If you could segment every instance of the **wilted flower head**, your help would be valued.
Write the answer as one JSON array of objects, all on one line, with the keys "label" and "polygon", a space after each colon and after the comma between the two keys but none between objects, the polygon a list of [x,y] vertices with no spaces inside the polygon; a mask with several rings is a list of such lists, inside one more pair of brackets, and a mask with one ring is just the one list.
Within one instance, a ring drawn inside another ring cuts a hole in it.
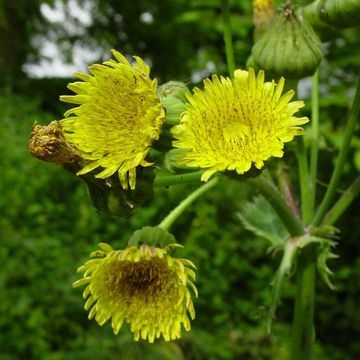
[{"label": "wilted flower head", "polygon": [[77,270],[84,273],[83,278],[75,282],[73,286],[87,285],[83,295],[86,300],[85,309],[90,310],[89,319],[94,318],[101,326],[110,319],[114,333],[118,333],[123,323],[129,323],[130,328],[134,335],[134,340],[147,339],[150,343],[161,336],[167,341],[181,337],[181,326],[190,331],[190,322],[188,314],[192,320],[195,315],[192,299],[188,287],[191,287],[197,297],[197,291],[190,278],[195,279],[195,272],[189,268],[194,266],[189,260],[173,258],[169,255],[168,251],[179,244],[171,244],[158,248],[143,244],[139,246],[129,246],[125,250],[115,251],[107,244],[99,243],[101,250],[90,255],[95,258],[89,261]]},{"label": "wilted flower head", "polygon": [[175,138],[174,146],[189,150],[178,162],[191,167],[198,167],[207,169],[201,179],[206,182],[216,171],[235,170],[239,175],[249,171],[253,163],[258,170],[263,167],[264,161],[273,156],[282,158],[284,142],[292,141],[294,136],[303,134],[303,129],[297,125],[306,124],[309,120],[305,117],[298,118],[293,116],[303,105],[303,101],[289,102],[295,93],[291,90],[281,96],[285,81],[282,77],[277,85],[274,81],[264,83],[264,72],[260,71],[256,77],[254,71],[251,67],[248,71],[236,70],[234,81],[228,78],[213,76],[212,80],[206,79],[204,83],[204,91],[194,88],[194,94],[188,97],[189,103],[179,125],[175,126],[172,131]]},{"label": "wilted flower head", "polygon": [[82,160],[78,150],[71,144],[67,142],[62,131],[57,121],[52,121],[49,125],[45,126],[34,124],[32,128],[31,136],[28,143],[29,150],[33,156],[45,161],[53,162],[59,164],[66,166],[77,166]]},{"label": "wilted flower head", "polygon": [[160,103],[156,92],[157,82],[149,77],[149,68],[139,57],[135,57],[136,63],[132,65],[119,52],[112,50],[113,54],[117,60],[108,60],[101,65],[97,64],[90,66],[89,69],[93,76],[83,73],[73,74],[82,81],[69,84],[68,88],[77,94],[70,97],[66,95],[59,97],[62,101],[80,105],[65,112],[66,118],[61,121],[67,140],[75,145],[81,152],[83,158],[92,161],[77,174],[84,174],[100,167],[101,171],[95,176],[99,178],[106,178],[117,172],[124,190],[129,187],[134,190],[136,182],[136,169],[139,165],[144,167],[152,165],[145,159],[153,142],[158,139],[164,119],[164,110]]}]

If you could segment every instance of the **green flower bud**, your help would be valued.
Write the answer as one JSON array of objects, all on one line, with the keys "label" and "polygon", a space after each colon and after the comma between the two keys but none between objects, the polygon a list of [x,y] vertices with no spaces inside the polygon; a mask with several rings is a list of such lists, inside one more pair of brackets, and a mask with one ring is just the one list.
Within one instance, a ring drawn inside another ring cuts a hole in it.
[{"label": "green flower bud", "polygon": [[179,164],[178,160],[182,158],[187,152],[187,150],[185,149],[172,149],[166,154],[164,162],[164,165],[166,169],[173,173],[182,173],[186,172],[187,173],[193,171],[198,171],[198,169],[194,168],[190,168],[186,165]]},{"label": "green flower bud", "polygon": [[359,26],[360,22],[360,0],[320,0],[319,5],[319,10],[321,20],[322,20],[328,24],[338,28],[348,28],[354,26]]},{"label": "green flower bud", "polygon": [[131,237],[128,243],[129,246],[140,246],[144,244],[149,246],[156,247],[163,247],[170,244],[175,244],[176,240],[174,236],[167,231],[157,226],[151,227],[153,226],[147,226],[135,231]]},{"label": "green flower bud", "polygon": [[311,26],[305,20],[302,16],[297,15],[292,5],[290,3],[283,6],[276,15],[270,27],[255,44],[252,50],[253,60],[258,67],[267,71],[270,75],[287,77],[297,79],[313,74],[320,63],[323,55],[320,41]]},{"label": "green flower bud", "polygon": [[164,84],[158,88],[158,95],[160,99],[161,104],[165,110],[165,122],[162,128],[161,133],[159,139],[152,145],[155,149],[161,152],[166,152],[172,149],[172,144],[173,138],[170,131],[171,127],[175,125],[179,124],[181,115],[185,110],[185,105],[187,101],[186,95],[189,91],[187,87],[184,83],[176,81],[171,81]]}]

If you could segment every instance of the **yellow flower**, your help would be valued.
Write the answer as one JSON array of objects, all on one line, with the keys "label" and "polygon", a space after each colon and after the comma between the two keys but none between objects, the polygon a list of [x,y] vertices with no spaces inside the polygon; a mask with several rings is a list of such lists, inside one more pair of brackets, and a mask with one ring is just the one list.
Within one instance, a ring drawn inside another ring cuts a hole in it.
[{"label": "yellow flower", "polygon": [[83,294],[86,299],[85,309],[90,310],[89,319],[94,318],[100,326],[110,319],[114,333],[117,334],[124,322],[129,323],[135,341],[146,338],[150,343],[161,336],[167,341],[181,337],[181,325],[188,331],[190,330],[189,314],[192,320],[195,316],[194,307],[188,287],[192,288],[197,297],[197,290],[190,278],[195,279],[195,272],[189,268],[194,266],[189,260],[173,258],[167,253],[170,249],[181,245],[175,244],[169,244],[163,248],[159,248],[143,244],[139,246],[130,246],[123,250],[113,250],[108,244],[100,243],[99,245],[102,250],[93,252],[90,256],[94,257],[77,270],[84,273],[83,278],[77,281],[72,285],[75,287],[88,284]]},{"label": "yellow flower", "polygon": [[212,80],[206,79],[204,83],[204,91],[194,88],[194,94],[188,97],[189,103],[186,111],[182,114],[181,123],[172,129],[173,135],[177,140],[173,142],[173,146],[189,150],[178,162],[191,167],[198,167],[207,169],[201,179],[206,182],[216,171],[235,170],[239,175],[249,171],[253,163],[258,170],[263,167],[264,161],[273,156],[282,158],[284,142],[292,141],[294,136],[303,134],[303,129],[297,126],[309,122],[306,117],[297,118],[293,116],[296,111],[304,105],[302,101],[289,102],[295,91],[289,91],[281,97],[285,79],[281,78],[278,84],[271,82],[264,82],[264,72],[260,71],[256,78],[254,71],[251,67],[248,71],[236,70],[234,81],[228,78],[213,76]]},{"label": "yellow flower", "polygon": [[136,169],[139,165],[144,167],[152,165],[145,159],[153,142],[158,139],[164,119],[164,110],[160,103],[156,92],[157,82],[149,77],[149,67],[145,65],[141,58],[135,57],[136,63],[132,65],[119,52],[111,50],[117,61],[111,60],[105,62],[101,65],[97,64],[90,66],[89,69],[93,76],[83,73],[75,73],[74,75],[83,81],[68,84],[68,88],[76,93],[76,95],[59,97],[62,101],[80,105],[66,112],[65,117],[61,122],[67,140],[79,149],[83,158],[92,161],[77,174],[82,175],[100,167],[102,171],[95,176],[104,179],[117,172],[124,190],[129,187],[134,190],[136,182]]},{"label": "yellow flower", "polygon": [[269,24],[270,24],[275,13],[275,5],[274,0],[253,0],[253,17],[254,25],[257,27],[261,27],[263,31]]}]

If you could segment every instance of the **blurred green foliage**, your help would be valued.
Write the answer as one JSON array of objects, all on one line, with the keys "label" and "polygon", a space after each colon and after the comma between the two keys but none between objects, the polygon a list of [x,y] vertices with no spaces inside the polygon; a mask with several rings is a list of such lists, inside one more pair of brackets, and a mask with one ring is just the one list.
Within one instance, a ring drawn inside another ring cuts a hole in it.
[{"label": "blurred green foliage", "polygon": [[[39,5],[52,1],[27,1],[33,8],[24,21],[22,1],[0,1],[0,28],[10,13],[7,6],[16,6],[11,16],[29,25],[20,32],[21,40],[13,40],[15,50],[19,47],[22,55],[12,63],[13,56],[0,51],[0,56],[9,66],[3,72],[8,79],[0,89],[0,360],[27,359],[63,360],[102,359],[165,359],[223,360],[242,359],[286,359],[292,312],[292,284],[288,285],[274,325],[274,336],[270,339],[266,332],[266,311],[270,303],[271,283],[281,255],[267,255],[268,243],[245,230],[238,214],[252,195],[244,184],[229,179],[194,204],[174,226],[174,234],[186,247],[177,254],[188,257],[197,265],[199,297],[195,302],[197,314],[190,333],[186,333],[181,340],[170,343],[160,342],[154,345],[133,342],[130,333],[124,329],[119,336],[114,336],[108,324],[100,327],[93,321],[87,321],[80,290],[70,288],[77,276],[75,270],[101,240],[117,247],[123,247],[134,230],[146,225],[155,225],[191,190],[191,186],[180,186],[156,191],[154,198],[127,220],[99,215],[90,204],[84,184],[75,177],[56,166],[31,158],[26,147],[32,124],[36,121],[43,125],[60,116],[64,108],[57,101],[58,95],[65,92],[65,81],[50,79],[24,79],[16,81],[26,57],[31,58],[38,49],[29,49],[31,36],[39,32]],[[58,31],[64,50],[71,52],[73,42],[79,41],[104,48],[115,47],[127,53],[140,55],[152,61],[154,74],[164,81],[172,79],[187,80],[195,70],[207,77],[206,63],[212,61],[218,73],[225,73],[219,2],[214,0],[140,1],[99,1],[93,7],[94,21],[83,38],[69,37],[65,29],[52,29],[49,23],[44,29]],[[360,291],[359,227],[357,223],[360,209],[354,204],[339,224],[342,233],[336,251],[341,257],[332,264],[338,291],[332,292],[319,281],[316,309],[316,345],[314,358],[336,360],[360,358],[360,316],[357,310]],[[320,182],[326,184],[340,143],[347,109],[351,101],[354,82],[360,63],[360,38],[358,28],[337,33],[338,37],[324,44],[327,56],[321,71],[321,95]],[[252,47],[251,2],[233,1],[233,25],[237,65],[244,66]],[[341,187],[345,188],[359,172],[359,135],[357,131]],[[146,24],[138,20],[143,12],[151,12],[154,22]],[[287,152],[286,161],[290,168],[296,166],[291,152]],[[296,171],[290,173],[296,187]],[[125,14],[120,22],[118,14]]]}]

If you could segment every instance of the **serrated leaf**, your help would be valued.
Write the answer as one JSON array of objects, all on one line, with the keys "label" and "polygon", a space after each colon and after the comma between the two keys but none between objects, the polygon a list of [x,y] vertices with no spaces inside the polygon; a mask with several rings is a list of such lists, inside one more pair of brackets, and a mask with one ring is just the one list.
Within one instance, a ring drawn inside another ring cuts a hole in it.
[{"label": "serrated leaf", "polygon": [[247,203],[238,215],[245,228],[253,232],[254,234],[271,242],[272,247],[282,246],[288,233],[282,222],[270,205],[264,198],[259,196],[254,198],[252,202]]},{"label": "serrated leaf", "polygon": [[334,274],[333,273],[329,268],[327,264],[327,260],[338,258],[338,255],[337,255],[332,252],[333,242],[328,241],[325,243],[323,243],[319,251],[319,254],[317,260],[317,268],[321,278],[328,286],[331,290],[335,290],[336,288],[332,283],[330,279],[330,276]]},{"label": "serrated leaf", "polygon": [[268,332],[271,333],[272,322],[275,317],[277,307],[280,303],[281,297],[281,292],[285,278],[289,275],[295,263],[297,254],[299,249],[297,245],[297,240],[292,239],[287,241],[284,248],[284,253],[279,267],[277,271],[273,282],[273,286],[270,306],[269,311]]}]

